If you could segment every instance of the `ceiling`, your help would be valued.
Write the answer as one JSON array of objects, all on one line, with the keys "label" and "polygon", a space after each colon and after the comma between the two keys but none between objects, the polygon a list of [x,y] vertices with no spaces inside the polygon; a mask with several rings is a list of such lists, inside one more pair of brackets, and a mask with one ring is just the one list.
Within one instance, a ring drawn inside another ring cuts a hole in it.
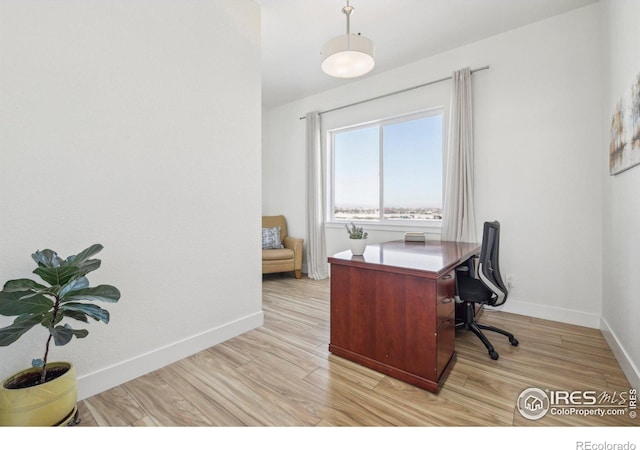
[{"label": "ceiling", "polygon": [[[351,17],[351,31],[370,38],[375,44],[376,67],[366,77],[421,59],[580,7],[597,2],[599,0],[349,0],[354,12]],[[341,12],[347,0],[256,0],[262,7],[262,74],[263,106],[270,108],[354,81],[330,78],[320,70],[320,49],[327,40],[346,33],[346,16]]]}]

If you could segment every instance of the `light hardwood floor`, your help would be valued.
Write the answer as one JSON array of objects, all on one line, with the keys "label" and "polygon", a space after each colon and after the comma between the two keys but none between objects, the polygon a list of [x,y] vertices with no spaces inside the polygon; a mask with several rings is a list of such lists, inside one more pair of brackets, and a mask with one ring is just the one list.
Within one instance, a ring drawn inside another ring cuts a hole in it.
[{"label": "light hardwood floor", "polygon": [[491,361],[479,340],[469,332],[459,331],[456,340],[458,359],[439,395],[433,394],[332,355],[328,351],[329,329],[329,281],[300,280],[284,275],[266,275],[263,280],[263,306],[265,317],[264,326],[78,403],[82,426],[300,426],[596,426],[637,426],[640,422],[628,415],[605,417],[572,415],[560,416],[547,415],[540,420],[527,420],[519,413],[516,403],[521,391],[530,387],[553,390],[589,390],[613,394],[628,391],[630,386],[599,330],[500,312],[484,312],[483,321],[512,331],[520,341],[519,347],[512,347],[506,338],[490,337],[501,358]]}]

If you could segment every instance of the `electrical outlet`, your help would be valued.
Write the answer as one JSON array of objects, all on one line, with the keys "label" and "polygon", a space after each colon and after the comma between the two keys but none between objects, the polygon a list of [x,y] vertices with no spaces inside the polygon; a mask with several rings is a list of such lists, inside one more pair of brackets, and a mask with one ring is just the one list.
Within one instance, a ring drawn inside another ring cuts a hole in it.
[{"label": "electrical outlet", "polygon": [[507,285],[509,289],[512,289],[514,286],[514,279],[516,277],[512,274],[507,274],[506,279]]}]

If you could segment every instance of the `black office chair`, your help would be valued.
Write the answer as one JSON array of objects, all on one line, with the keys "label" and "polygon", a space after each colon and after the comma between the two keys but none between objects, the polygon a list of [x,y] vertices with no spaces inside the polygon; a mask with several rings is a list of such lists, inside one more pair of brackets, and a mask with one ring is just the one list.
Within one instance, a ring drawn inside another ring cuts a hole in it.
[{"label": "black office chair", "polygon": [[484,223],[483,236],[476,277],[475,264],[470,260],[467,265],[463,265],[456,269],[456,289],[457,295],[463,307],[462,317],[456,327],[472,331],[483,343],[487,349],[490,356],[493,360],[497,360],[499,355],[481,330],[486,330],[499,333],[507,337],[513,346],[517,346],[519,343],[512,333],[489,325],[481,324],[476,321],[476,304],[495,306],[502,305],[507,300],[508,292],[502,280],[499,269],[499,245],[500,225],[498,221]]}]

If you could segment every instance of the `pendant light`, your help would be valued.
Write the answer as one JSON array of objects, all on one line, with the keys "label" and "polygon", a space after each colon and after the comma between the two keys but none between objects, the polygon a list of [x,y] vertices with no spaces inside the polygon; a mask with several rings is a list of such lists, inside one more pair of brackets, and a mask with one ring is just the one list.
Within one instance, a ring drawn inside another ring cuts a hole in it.
[{"label": "pendant light", "polygon": [[347,0],[347,5],[341,10],[346,16],[347,26],[346,35],[342,35],[329,40],[323,47],[321,52],[322,64],[322,70],[328,75],[339,78],[353,78],[361,76],[371,71],[375,65],[374,54],[374,45],[371,40],[359,34],[351,34],[350,29],[350,17],[354,10]]}]

